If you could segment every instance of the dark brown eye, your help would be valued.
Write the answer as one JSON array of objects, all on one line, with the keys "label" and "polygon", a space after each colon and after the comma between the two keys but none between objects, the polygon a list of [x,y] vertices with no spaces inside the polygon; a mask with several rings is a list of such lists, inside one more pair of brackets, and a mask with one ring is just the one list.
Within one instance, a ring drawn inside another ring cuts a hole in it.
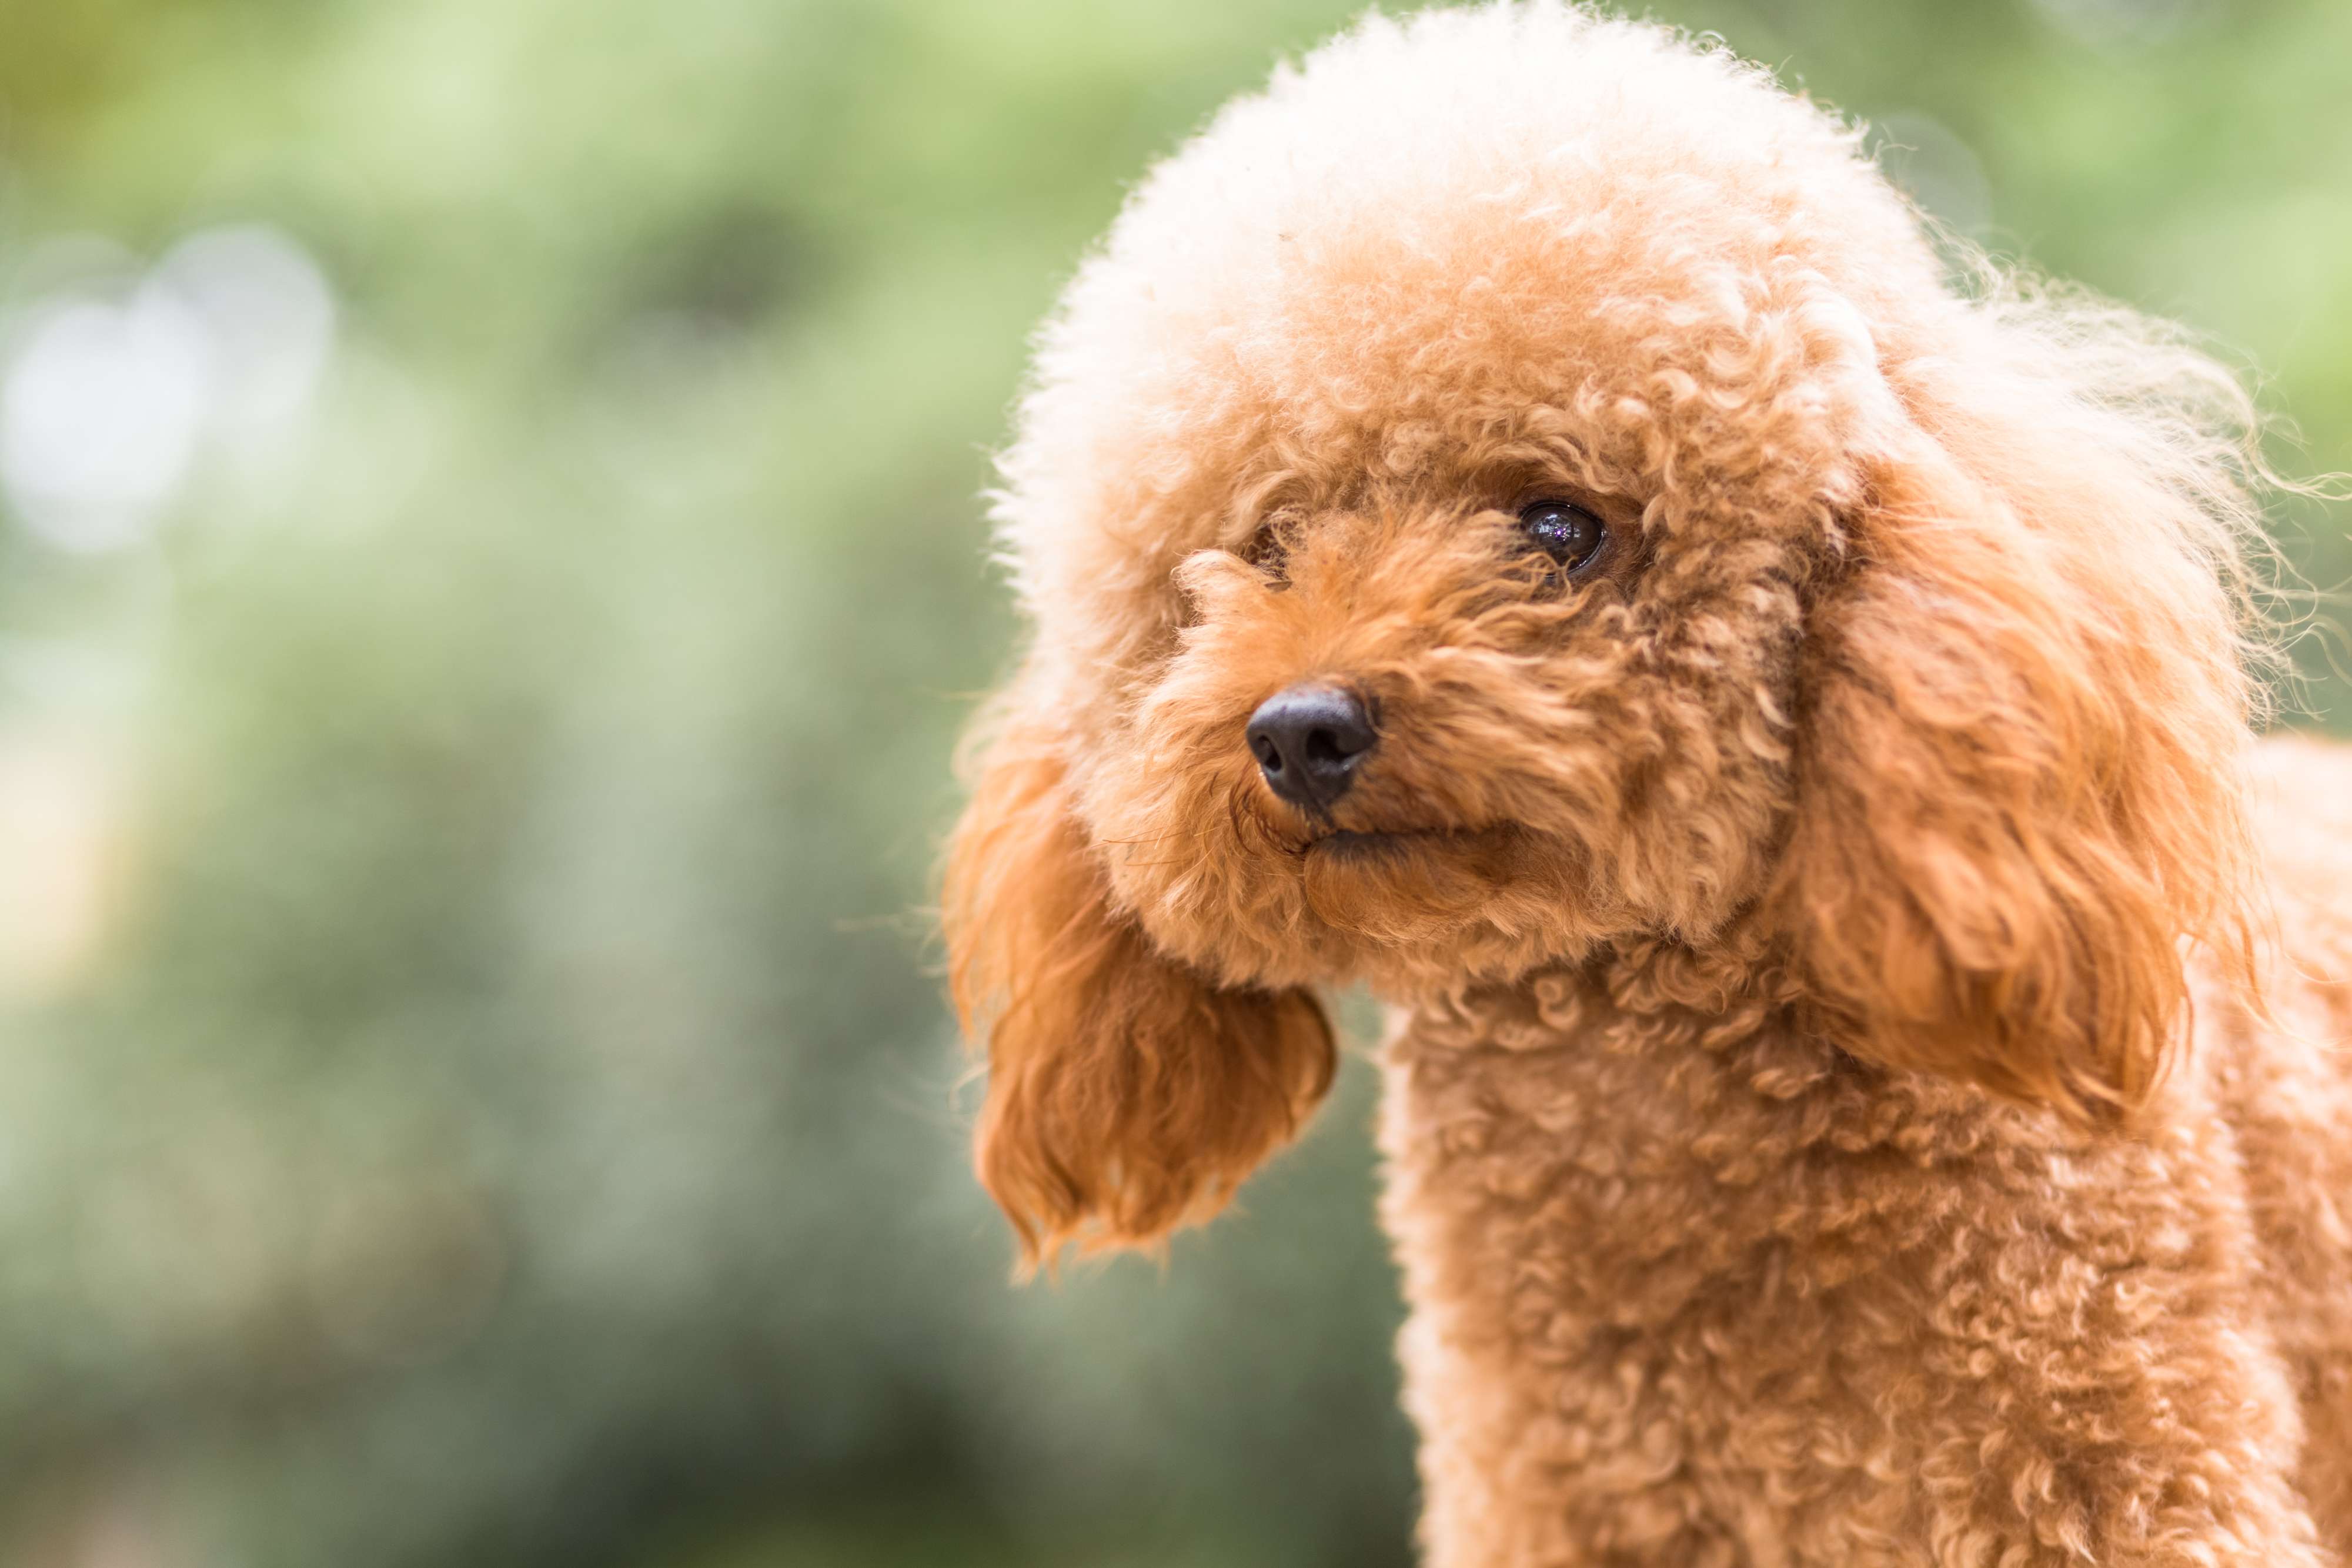
[{"label": "dark brown eye", "polygon": [[1606,541],[1606,528],[1601,519],[1587,509],[1562,501],[1538,500],[1523,507],[1518,514],[1519,527],[1530,544],[1543,551],[1564,570],[1572,572],[1593,560]]}]

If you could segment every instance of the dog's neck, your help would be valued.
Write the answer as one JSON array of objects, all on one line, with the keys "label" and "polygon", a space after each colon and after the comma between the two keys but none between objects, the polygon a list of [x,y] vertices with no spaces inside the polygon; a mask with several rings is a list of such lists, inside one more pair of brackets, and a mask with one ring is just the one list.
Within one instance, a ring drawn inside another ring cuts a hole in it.
[{"label": "dog's neck", "polygon": [[[1631,946],[1507,984],[1466,986],[1421,1001],[1386,1048],[1381,1141],[1388,1166],[1387,1219],[1404,1244],[1417,1301],[1455,1288],[1420,1277],[1473,1233],[1500,1259],[1555,1252],[1576,1261],[1554,1281],[1554,1306],[1590,1324],[1666,1312],[1700,1290],[1748,1289],[1769,1276],[1791,1239],[1807,1239],[1822,1281],[1911,1245],[1924,1212],[1883,1216],[1872,1196],[1891,1168],[1915,1169],[1995,1144],[2069,1145],[2080,1136],[2053,1117],[1932,1074],[1887,1071],[1848,1055],[1808,1020],[1806,999],[1778,967],[1663,943]],[[1706,1224],[1691,1223],[1692,1194],[1705,1195]]]},{"label": "dog's neck", "polygon": [[1428,1021],[1499,1018],[1533,1011],[1564,1030],[1608,1017],[1679,1021],[1718,1044],[1761,1032],[1826,1034],[1819,1023],[1819,1009],[1780,960],[1779,946],[1760,917],[1737,918],[1702,945],[1664,936],[1641,936],[1603,944],[1579,959],[1546,964],[1509,979],[1471,978],[1396,1001],[1396,1013]]},{"label": "dog's neck", "polygon": [[1750,1176],[1773,1160],[1809,1159],[1832,1144],[1846,1153],[1951,1134],[1957,1123],[2011,1124],[2008,1137],[2067,1144],[2082,1134],[2048,1112],[2002,1100],[1975,1086],[1930,1073],[1889,1070],[1845,1051],[1820,1005],[1778,960],[1770,936],[1752,924],[1703,947],[1657,938],[1619,943],[1572,964],[1552,966],[1507,982],[1467,982],[1399,1007],[1389,1057],[1392,1114],[1441,1082],[1459,1085],[1476,1101],[1476,1118],[1539,1125],[1547,1156],[1634,1166],[1654,1160],[1730,1163]]}]

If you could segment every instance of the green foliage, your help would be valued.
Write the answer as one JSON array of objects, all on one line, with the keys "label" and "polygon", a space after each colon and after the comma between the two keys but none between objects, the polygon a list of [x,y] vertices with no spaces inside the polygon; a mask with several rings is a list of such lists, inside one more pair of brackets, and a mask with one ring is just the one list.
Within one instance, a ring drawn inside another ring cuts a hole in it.
[{"label": "green foliage", "polygon": [[[986,564],[978,499],[1032,324],[1136,174],[1223,99],[1347,17],[1339,0],[109,0],[0,12],[0,365],[65,295],[112,300],[185,234],[263,222],[314,256],[339,305],[335,350],[292,434],[258,455],[205,444],[144,533],[111,549],[61,550],[19,506],[0,537],[0,1561],[367,1568],[552,1563],[686,1568],[1405,1563],[1413,1489],[1389,1356],[1394,1284],[1370,1221],[1370,1074],[1354,1065],[1314,1136],[1168,1262],[1080,1269],[1056,1288],[1007,1289],[1008,1246],[964,1169],[958,1065],[919,913],[967,700],[1003,666],[1013,630]],[[2329,0],[1696,1],[1660,7],[1891,131],[1888,157],[1958,228],[2219,335],[2305,433],[2294,471],[2352,465],[2352,108],[2337,89],[2352,15]],[[2323,587],[2352,574],[2339,521],[2283,513],[2290,550]],[[2314,652],[2314,706],[2340,715],[2343,692]]]}]

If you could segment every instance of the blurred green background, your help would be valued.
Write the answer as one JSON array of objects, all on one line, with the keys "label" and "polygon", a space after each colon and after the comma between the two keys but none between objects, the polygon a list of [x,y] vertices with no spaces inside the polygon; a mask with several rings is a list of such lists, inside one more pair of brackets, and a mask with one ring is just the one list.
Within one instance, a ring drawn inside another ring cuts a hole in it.
[{"label": "blurred green background", "polygon": [[[1012,641],[976,502],[1033,323],[1135,176],[1221,101],[1349,16],[1354,0],[7,0],[0,41],[0,1563],[40,1568],[482,1568],[1404,1564],[1412,1505],[1409,1435],[1393,1407],[1394,1284],[1370,1218],[1369,1081],[1358,1062],[1312,1137],[1160,1270],[1133,1260],[1014,1292],[1007,1242],[963,1166],[971,1093],[940,1009],[921,905],[938,837],[954,810],[950,738]],[[2300,428],[2277,456],[2299,474],[2352,465],[2352,7],[2332,0],[1694,0],[1659,6],[1878,126],[1886,164],[1955,229],[2210,332]],[[2289,552],[2323,588],[2352,573],[2339,526],[2283,511]],[[2341,725],[2346,690],[2309,639],[2311,721]]]}]

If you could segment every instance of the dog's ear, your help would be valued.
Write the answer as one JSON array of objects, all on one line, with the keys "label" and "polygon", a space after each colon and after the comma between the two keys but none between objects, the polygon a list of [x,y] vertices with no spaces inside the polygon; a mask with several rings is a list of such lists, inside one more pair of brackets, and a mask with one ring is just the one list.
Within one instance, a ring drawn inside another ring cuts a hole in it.
[{"label": "dog's ear", "polygon": [[1906,413],[1869,460],[1844,574],[1822,588],[1808,637],[1793,832],[1773,896],[1795,971],[1833,1035],[1857,1055],[1895,1067],[1936,1070],[2080,1118],[2127,1112],[2146,1098],[2184,1029],[2183,939],[2203,939],[2239,979],[2251,986],[2250,849],[2239,780],[2251,699],[2236,603],[2223,580],[2236,560],[2233,525],[2160,472],[2161,431],[2137,452],[2102,438],[2131,432],[2101,410],[2025,405],[2000,412],[1947,413],[1939,427]]},{"label": "dog's ear", "polygon": [[977,1173],[1017,1231],[1025,1267],[1049,1260],[1066,1241],[1087,1249],[1150,1246],[1175,1228],[1213,1216],[1255,1167],[1297,1132],[1330,1084],[1337,1057],[1324,1011],[1307,991],[1218,988],[1157,951],[1131,915],[1113,906],[1106,876],[1072,808],[1059,739],[1013,714],[980,745],[972,798],[950,841],[941,903],[952,996],[968,1040],[986,1048],[990,1080],[975,1137]]}]

